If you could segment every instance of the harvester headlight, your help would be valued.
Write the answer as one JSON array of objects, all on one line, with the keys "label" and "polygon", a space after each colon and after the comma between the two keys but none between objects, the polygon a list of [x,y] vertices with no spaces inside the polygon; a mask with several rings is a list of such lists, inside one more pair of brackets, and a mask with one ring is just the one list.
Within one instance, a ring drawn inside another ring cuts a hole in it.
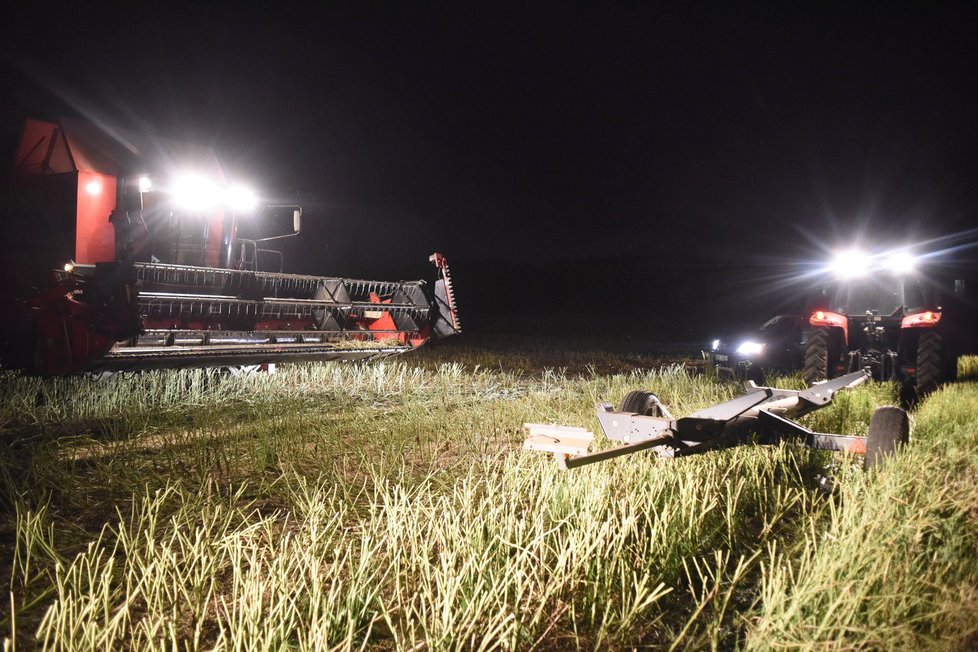
[{"label": "harvester headlight", "polygon": [[712,351],[716,351],[719,349],[720,345],[720,340],[718,339],[714,339],[711,344],[711,347]]},{"label": "harvester headlight", "polygon": [[143,176],[138,179],[138,189],[140,193],[147,193],[152,189],[153,185],[152,180],[147,176]]},{"label": "harvester headlight", "polygon": [[232,210],[240,212],[248,212],[254,210],[258,204],[258,198],[256,193],[248,187],[238,185],[228,188],[225,194],[225,202]]},{"label": "harvester headlight", "polygon": [[910,253],[903,251],[898,251],[887,255],[884,261],[886,269],[895,274],[909,274],[915,271],[916,263],[916,258]]},{"label": "harvester headlight", "polygon": [[737,354],[748,356],[760,354],[764,348],[764,344],[757,342],[748,340],[741,343],[736,350]]},{"label": "harvester headlight", "polygon": [[206,178],[194,175],[186,175],[176,179],[172,189],[172,196],[177,206],[186,210],[207,210],[216,206],[221,201],[221,194],[218,186]]},{"label": "harvester headlight", "polygon": [[864,275],[868,270],[870,261],[868,256],[862,252],[854,249],[837,253],[833,259],[830,266],[831,270],[838,276],[844,279],[857,278]]}]

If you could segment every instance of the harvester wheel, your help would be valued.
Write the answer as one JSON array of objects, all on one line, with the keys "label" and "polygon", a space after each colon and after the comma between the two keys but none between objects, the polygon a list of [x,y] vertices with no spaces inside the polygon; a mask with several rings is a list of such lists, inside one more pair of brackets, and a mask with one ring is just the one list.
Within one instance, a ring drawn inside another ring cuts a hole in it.
[{"label": "harvester wheel", "polygon": [[658,399],[654,393],[641,390],[636,390],[627,394],[622,401],[620,405],[619,411],[622,412],[638,414],[645,416],[662,416],[659,406],[660,404]]},{"label": "harvester wheel", "polygon": [[933,330],[925,330],[919,334],[916,368],[917,390],[919,395],[927,394],[935,390],[943,379],[943,362],[942,358],[943,346],[941,334]]},{"label": "harvester wheel", "polygon": [[864,463],[864,470],[869,470],[882,464],[886,457],[893,455],[900,447],[909,442],[909,418],[907,412],[901,408],[890,406],[885,406],[877,409],[872,415],[866,442],[866,455]]}]

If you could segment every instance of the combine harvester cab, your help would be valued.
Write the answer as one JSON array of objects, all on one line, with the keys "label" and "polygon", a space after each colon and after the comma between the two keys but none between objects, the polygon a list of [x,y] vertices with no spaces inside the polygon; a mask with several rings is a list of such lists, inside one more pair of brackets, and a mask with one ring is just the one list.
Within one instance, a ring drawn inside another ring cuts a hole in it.
[{"label": "combine harvester cab", "polygon": [[[85,122],[65,119],[55,123],[28,120],[16,155],[12,195],[19,197],[8,217],[8,232],[15,235],[5,259],[12,285],[46,287],[16,294],[9,286],[0,317],[3,365],[46,375],[106,370],[255,365],[289,361],[368,360],[410,351],[433,339],[461,332],[447,260],[438,253],[429,256],[437,271],[433,287],[422,281],[378,281],[285,273],[283,255],[274,244],[301,232],[302,208],[285,202],[262,202],[248,189],[228,183],[218,159],[210,149],[114,131],[110,134]],[[259,220],[277,226],[277,232],[256,235],[245,232]]]}]

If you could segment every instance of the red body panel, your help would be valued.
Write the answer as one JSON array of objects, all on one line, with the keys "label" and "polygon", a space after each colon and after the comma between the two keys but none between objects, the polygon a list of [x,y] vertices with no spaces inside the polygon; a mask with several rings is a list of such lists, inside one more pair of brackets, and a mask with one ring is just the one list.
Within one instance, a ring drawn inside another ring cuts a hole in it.
[{"label": "red body panel", "polygon": [[27,176],[47,174],[57,174],[77,171],[64,134],[57,124],[33,119],[27,119],[14,160],[14,176]]},{"label": "red body panel", "polygon": [[77,177],[77,212],[74,262],[88,264],[100,262],[112,262],[115,258],[115,231],[109,220],[110,215],[116,206],[116,177],[93,172],[79,171]]},{"label": "red body panel", "polygon": [[220,267],[220,252],[225,216],[230,219],[230,215],[222,210],[218,210],[210,217],[206,242],[205,247],[203,265],[211,267]]},{"label": "red body panel", "polygon": [[844,337],[844,342],[848,345],[848,319],[843,315],[834,312],[818,310],[809,317],[809,323],[813,326],[823,326],[838,327],[842,329]]},{"label": "red body panel", "polygon": [[905,316],[901,323],[901,328],[933,328],[940,322],[942,312],[926,311]]}]

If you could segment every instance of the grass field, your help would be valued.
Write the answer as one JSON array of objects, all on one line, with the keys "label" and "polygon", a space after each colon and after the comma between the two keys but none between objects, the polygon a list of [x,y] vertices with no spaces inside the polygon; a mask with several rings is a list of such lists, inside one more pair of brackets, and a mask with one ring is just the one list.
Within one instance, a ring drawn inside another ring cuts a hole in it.
[{"label": "grass field", "polygon": [[[638,388],[654,389],[678,416],[738,393],[737,386],[690,373],[681,362],[619,353],[585,354],[528,344],[504,354],[469,347],[437,349],[383,364],[280,366],[277,374],[233,377],[210,371],[156,372],[94,381],[83,378],[40,380],[8,374],[0,379],[0,577],[8,589],[0,613],[4,649],[219,649],[223,650],[656,648],[661,649],[975,649],[978,645],[978,370],[978,357],[960,360],[967,379],[931,395],[913,414],[912,444],[882,469],[866,474],[858,458],[794,448],[742,448],[671,461],[642,454],[561,473],[549,458],[520,449],[524,421],[571,423],[598,430],[592,406]],[[864,434],[873,408],[894,402],[894,387],[873,384],[840,396],[833,406],[809,417],[808,426],[824,431]]]}]

